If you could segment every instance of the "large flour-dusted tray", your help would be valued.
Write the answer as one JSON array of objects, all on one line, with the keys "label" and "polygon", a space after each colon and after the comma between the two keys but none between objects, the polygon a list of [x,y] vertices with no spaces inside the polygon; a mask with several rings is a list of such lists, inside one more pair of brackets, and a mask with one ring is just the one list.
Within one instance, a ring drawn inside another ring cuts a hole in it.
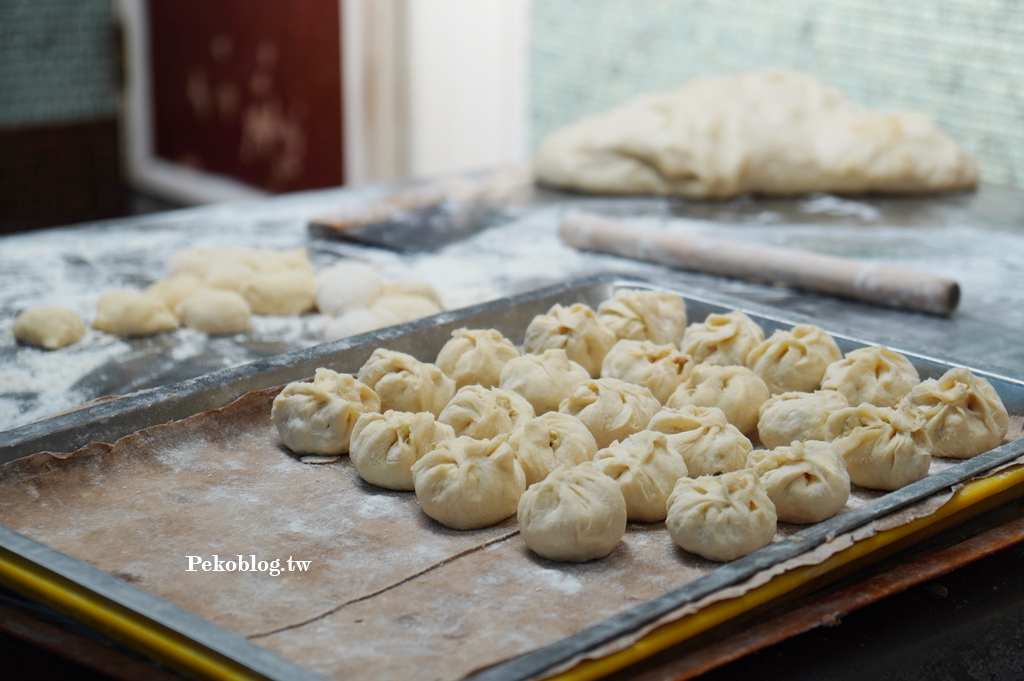
[{"label": "large flour-dusted tray", "polygon": [[[320,366],[354,373],[376,347],[392,348],[431,362],[454,328],[495,328],[518,343],[532,317],[561,302],[596,305],[620,287],[651,287],[649,282],[598,276],[273,358],[162,389],[111,401],[0,435],[0,572],[1,581],[131,643],[174,665],[213,677],[441,678],[530,679],[570,669],[575,678],[594,678],[848,566],[1024,491],[1024,473],[1016,461],[1024,452],[1020,439],[964,463],[935,459],[929,478],[889,494],[856,489],[844,513],[812,527],[781,526],[775,544],[724,566],[697,558],[676,548],[662,524],[631,523],[621,546],[606,559],[579,565],[552,563],[527,552],[513,518],[483,531],[459,532],[444,528],[423,516],[414,495],[377,489],[362,482],[346,460],[323,466],[305,465],[281,445],[269,417],[270,403],[282,383],[309,376]],[[262,572],[187,572],[189,555],[311,561],[308,570],[271,576]],[[691,322],[739,306],[769,333],[807,320],[782,320],[740,304],[675,290],[686,298]],[[971,368],[992,382],[1012,416],[1011,435],[1019,437],[1024,404],[1024,382]],[[940,376],[951,364],[902,350],[915,363],[922,379]],[[835,335],[844,352],[864,343]],[[984,473],[987,479],[958,486]]]}]

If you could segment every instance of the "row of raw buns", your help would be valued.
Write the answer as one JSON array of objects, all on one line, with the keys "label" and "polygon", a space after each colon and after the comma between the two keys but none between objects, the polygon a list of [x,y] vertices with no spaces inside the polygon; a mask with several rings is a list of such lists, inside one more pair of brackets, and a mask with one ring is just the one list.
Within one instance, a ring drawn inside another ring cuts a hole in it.
[{"label": "row of raw buns", "polygon": [[[862,411],[844,416],[832,443],[820,437],[796,437],[768,452],[754,449],[737,424],[777,434],[801,419],[817,428],[821,410],[848,408],[840,391],[819,392],[801,399],[788,392],[770,400],[766,383],[747,367],[711,365],[708,361],[727,362],[764,345],[743,340],[761,332],[743,313],[717,315],[687,329],[683,299],[658,292],[621,291],[594,311],[585,306],[556,307],[535,319],[526,332],[525,355],[495,330],[456,330],[432,366],[404,354],[378,349],[359,373],[359,380],[320,369],[313,383],[290,384],[275,402],[273,416],[285,444],[298,453],[350,454],[355,469],[368,482],[392,489],[414,489],[428,515],[461,530],[491,524],[517,512],[527,545],[541,555],[558,560],[586,560],[606,555],[618,542],[629,520],[665,521],[678,544],[703,556],[722,561],[754,550],[774,537],[776,517],[791,522],[816,522],[836,512],[846,503],[850,482],[843,451],[881,476],[905,458],[920,459],[922,426],[900,434],[863,418]],[[793,372],[806,372],[806,362],[794,361],[792,349],[811,336],[816,344],[835,345],[825,333],[811,326],[812,333],[799,335],[777,362],[794,362]],[[699,365],[674,345],[679,340],[705,359]],[[734,519],[743,507],[751,513]],[[822,394],[834,398],[819,405]]]}]

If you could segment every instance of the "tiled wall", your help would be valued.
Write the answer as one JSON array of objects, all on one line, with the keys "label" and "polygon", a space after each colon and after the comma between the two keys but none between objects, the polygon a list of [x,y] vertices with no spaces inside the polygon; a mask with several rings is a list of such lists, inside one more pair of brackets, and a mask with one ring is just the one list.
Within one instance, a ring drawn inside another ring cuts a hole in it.
[{"label": "tiled wall", "polygon": [[857,103],[882,110],[913,109],[929,115],[980,159],[984,181],[1024,187],[1024,5],[1010,0],[719,0],[533,0],[531,64],[532,132],[534,143],[554,128],[647,91],[671,88],[695,76],[775,66],[805,71],[842,90]]}]

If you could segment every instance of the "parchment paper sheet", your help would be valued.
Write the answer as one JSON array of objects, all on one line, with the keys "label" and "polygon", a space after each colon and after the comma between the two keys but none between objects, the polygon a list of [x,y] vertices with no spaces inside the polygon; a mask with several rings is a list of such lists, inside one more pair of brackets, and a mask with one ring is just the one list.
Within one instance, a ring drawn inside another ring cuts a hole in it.
[{"label": "parchment paper sheet", "polygon": [[[127,436],[114,445],[94,444],[69,455],[37,454],[0,467],[0,524],[128,581],[327,677],[353,679],[410,678],[457,679],[473,671],[550,643],[704,575],[718,565],[687,554],[674,545],[663,524],[630,524],[622,544],[606,559],[581,565],[556,563],[535,557],[524,547],[513,518],[488,529],[465,532],[450,530],[424,516],[414,494],[380,490],[361,481],[346,457],[331,465],[305,465],[281,445],[269,415],[276,389],[250,393],[227,407]],[[189,555],[211,560],[215,553],[222,559],[311,560],[307,572],[187,572]],[[950,497],[947,492],[879,522],[889,527],[931,513]],[[818,563],[855,540],[847,535],[791,562],[795,564]],[[711,596],[699,607],[753,588],[784,568],[778,566],[743,585]],[[879,494],[856,489],[850,508]],[[781,525],[778,540],[800,528]],[[857,537],[871,535],[876,527],[858,529]]]}]

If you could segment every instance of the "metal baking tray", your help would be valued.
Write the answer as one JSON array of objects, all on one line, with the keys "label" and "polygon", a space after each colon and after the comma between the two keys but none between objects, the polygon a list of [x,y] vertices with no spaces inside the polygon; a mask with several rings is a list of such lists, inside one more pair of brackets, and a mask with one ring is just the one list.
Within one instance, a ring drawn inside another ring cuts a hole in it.
[{"label": "metal baking tray", "polygon": [[[514,341],[520,341],[531,319],[556,304],[585,303],[594,307],[621,288],[643,288],[670,291],[686,298],[690,322],[701,321],[710,313],[742,309],[761,325],[767,334],[815,319],[789,314],[785,317],[760,306],[640,279],[608,274],[594,276],[269,358],[161,388],[144,391],[0,433],[0,464],[42,451],[69,452],[92,442],[109,442],[146,428],[221,407],[246,393],[311,376],[319,366],[354,374],[377,346],[405,352],[431,362],[455,328],[495,328]],[[207,677],[230,678],[310,679],[319,677],[290,662],[149,593],[6,528],[0,526],[0,581],[173,665]],[[600,647],[644,629],[661,618],[722,589],[743,582],[764,569],[799,556],[832,539],[921,500],[971,480],[1024,455],[1024,440],[1018,440],[966,461],[833,518],[799,531],[795,541],[779,542],[717,568],[709,574],[551,644],[472,675],[475,680],[516,681],[541,677]],[[1011,415],[1024,415],[1024,381],[977,367],[968,368],[992,382]],[[893,348],[909,357],[924,379],[937,377],[958,363],[924,355],[909,348]],[[871,343],[836,332],[833,336],[843,352]]]}]

